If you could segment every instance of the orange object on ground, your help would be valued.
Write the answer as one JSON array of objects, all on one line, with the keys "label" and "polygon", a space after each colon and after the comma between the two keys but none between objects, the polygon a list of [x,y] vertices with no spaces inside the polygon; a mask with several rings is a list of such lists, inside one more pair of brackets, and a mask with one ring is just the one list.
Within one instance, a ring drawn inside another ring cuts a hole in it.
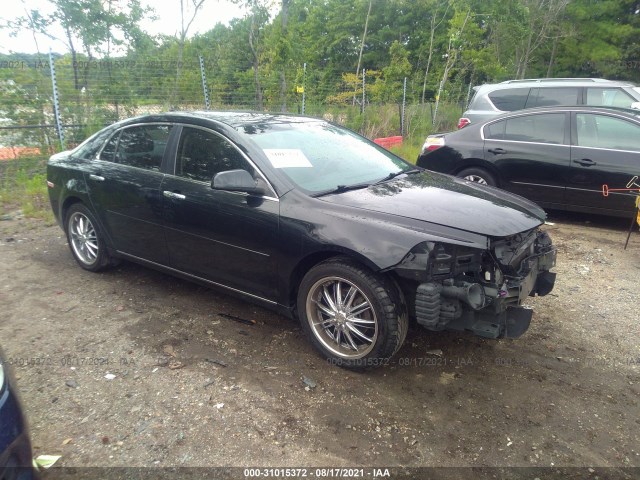
[{"label": "orange object on ground", "polygon": [[0,150],[0,160],[10,160],[19,158],[20,156],[31,155],[40,155],[40,149],[33,147],[2,147]]},{"label": "orange object on ground", "polygon": [[403,138],[402,136],[395,136],[391,137],[385,137],[377,138],[373,140],[374,142],[375,143],[383,147],[388,149],[393,146],[402,144]]}]

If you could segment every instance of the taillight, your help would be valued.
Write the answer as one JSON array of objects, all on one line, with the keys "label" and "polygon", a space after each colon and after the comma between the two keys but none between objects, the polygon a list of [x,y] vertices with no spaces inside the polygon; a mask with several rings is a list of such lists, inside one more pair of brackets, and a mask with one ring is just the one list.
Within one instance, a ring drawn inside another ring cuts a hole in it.
[{"label": "taillight", "polygon": [[459,119],[458,126],[457,124],[458,129],[460,129],[470,124],[471,123],[469,119],[464,117],[463,117]]},{"label": "taillight", "polygon": [[432,151],[437,149],[445,145],[445,141],[444,137],[440,136],[428,136],[422,148],[422,152]]}]

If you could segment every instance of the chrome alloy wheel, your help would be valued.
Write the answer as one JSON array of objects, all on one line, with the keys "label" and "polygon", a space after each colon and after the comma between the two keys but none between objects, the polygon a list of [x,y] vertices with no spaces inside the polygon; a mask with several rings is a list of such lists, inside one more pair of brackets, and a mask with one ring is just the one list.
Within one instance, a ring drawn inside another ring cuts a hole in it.
[{"label": "chrome alloy wheel", "polygon": [[95,228],[89,218],[81,212],[75,212],[68,218],[68,227],[70,235],[69,239],[73,250],[79,260],[87,265],[91,265],[95,263],[97,259],[99,251],[97,234]]},{"label": "chrome alloy wheel", "polygon": [[476,183],[484,185],[488,185],[488,183],[485,178],[482,177],[478,175],[471,174],[464,177],[462,177],[466,180]]},{"label": "chrome alloy wheel", "polygon": [[347,359],[358,359],[367,355],[374,347],[379,334],[377,317],[370,300],[356,285],[345,279],[338,277],[325,277],[315,283],[309,291],[306,301],[306,312],[310,327],[313,333],[323,346],[338,356]]}]

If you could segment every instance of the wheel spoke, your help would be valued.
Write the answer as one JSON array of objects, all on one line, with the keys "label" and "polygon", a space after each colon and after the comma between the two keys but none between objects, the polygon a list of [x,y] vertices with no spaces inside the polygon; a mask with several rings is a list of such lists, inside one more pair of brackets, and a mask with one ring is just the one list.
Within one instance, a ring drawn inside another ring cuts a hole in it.
[{"label": "wheel spoke", "polygon": [[366,301],[353,308],[349,311],[350,316],[356,316],[362,313],[371,308],[370,304]]},{"label": "wheel spoke", "polygon": [[343,305],[342,298],[342,282],[337,281],[335,285],[335,303],[338,310],[342,309]]},{"label": "wheel spoke", "polygon": [[332,310],[336,311],[337,310],[336,305],[334,301],[331,297],[331,295],[329,291],[328,290],[326,285],[323,285],[323,296],[326,302]]},{"label": "wheel spoke", "polygon": [[331,317],[335,317],[336,313],[336,312],[332,310],[318,301],[314,299],[313,302],[318,308],[320,310],[325,314]]},{"label": "wheel spoke", "polygon": [[349,331],[345,331],[344,334],[346,338],[351,346],[355,351],[358,351],[358,348],[355,343]]},{"label": "wheel spoke", "polygon": [[358,290],[352,286],[350,286],[349,290],[346,295],[345,297],[345,301],[344,306],[348,309],[350,309],[354,299]]},{"label": "wheel spoke", "polygon": [[373,338],[370,338],[365,335],[355,327],[350,324],[347,324],[348,329],[357,336],[359,337],[365,341],[369,344],[373,342]]},{"label": "wheel spoke", "polygon": [[336,331],[335,342],[339,345],[337,346],[341,346],[341,340],[340,342],[341,333],[342,333],[340,329],[336,329]]},{"label": "wheel spoke", "polygon": [[324,319],[326,320],[321,320],[313,323],[314,326],[320,326],[325,329],[327,329],[335,325],[335,322],[331,319]]},{"label": "wheel spoke", "polygon": [[97,254],[98,249],[97,245],[87,241],[85,244],[86,250],[88,254],[90,256],[95,258]]},{"label": "wheel spoke", "polygon": [[353,323],[360,325],[374,325],[376,322],[373,320],[364,319],[356,317],[349,316],[347,319],[348,322]]}]

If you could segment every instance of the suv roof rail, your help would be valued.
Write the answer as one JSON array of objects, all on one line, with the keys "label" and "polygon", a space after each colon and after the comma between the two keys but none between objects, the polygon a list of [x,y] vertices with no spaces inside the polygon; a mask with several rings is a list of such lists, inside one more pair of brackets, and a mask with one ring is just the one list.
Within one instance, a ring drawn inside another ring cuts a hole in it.
[{"label": "suv roof rail", "polygon": [[507,84],[512,83],[543,82],[564,82],[562,81],[571,82],[581,81],[588,82],[612,82],[611,80],[599,78],[540,78],[536,79],[529,79],[507,80],[499,83]]}]

